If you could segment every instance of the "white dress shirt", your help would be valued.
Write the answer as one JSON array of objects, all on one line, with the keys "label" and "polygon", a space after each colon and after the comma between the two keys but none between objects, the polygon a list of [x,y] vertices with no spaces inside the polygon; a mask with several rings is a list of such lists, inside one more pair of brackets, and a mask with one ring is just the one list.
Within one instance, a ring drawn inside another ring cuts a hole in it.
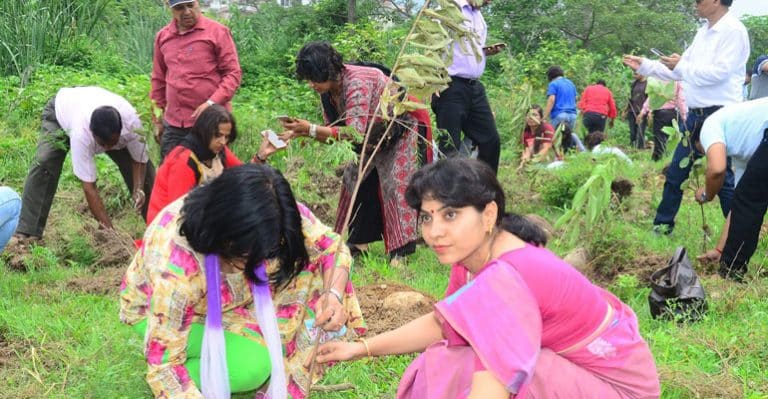
[{"label": "white dress shirt", "polygon": [[748,58],[750,53],[750,45],[747,31],[743,24],[729,11],[712,27],[705,25],[699,29],[690,47],[685,50],[674,70],[670,70],[658,61],[643,59],[638,73],[647,76],[652,76],[665,80],[682,81],[685,98],[689,108],[704,108],[717,105],[723,106],[743,101],[742,87]]},{"label": "white dress shirt", "polygon": [[73,170],[76,177],[81,181],[90,183],[95,182],[97,177],[95,155],[107,151],[103,147],[97,144],[90,129],[90,122],[93,111],[102,106],[111,106],[117,109],[120,115],[122,123],[122,129],[118,143],[109,150],[123,149],[127,147],[132,159],[137,162],[145,163],[149,160],[146,145],[134,130],[141,129],[141,122],[135,109],[128,101],[118,95],[99,87],[74,87],[60,89],[56,95],[54,106],[58,123],[70,138]]}]

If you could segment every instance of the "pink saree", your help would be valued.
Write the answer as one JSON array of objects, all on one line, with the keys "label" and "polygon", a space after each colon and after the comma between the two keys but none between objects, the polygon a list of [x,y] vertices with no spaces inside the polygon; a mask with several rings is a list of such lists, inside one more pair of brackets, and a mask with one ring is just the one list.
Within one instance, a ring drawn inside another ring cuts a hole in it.
[{"label": "pink saree", "polygon": [[573,398],[630,399],[659,397],[659,380],[650,350],[638,331],[636,318],[631,309],[609,293],[596,286],[591,287],[602,291],[609,309],[604,320],[594,332],[576,344],[557,353],[541,346],[543,326],[538,304],[522,277],[513,266],[502,260],[495,260],[472,280],[454,293],[435,305],[435,312],[443,321],[445,340],[432,345],[409,366],[402,379],[397,394],[398,399],[446,399],[465,398],[470,394],[472,376],[475,371],[489,371],[510,391],[510,398]]}]

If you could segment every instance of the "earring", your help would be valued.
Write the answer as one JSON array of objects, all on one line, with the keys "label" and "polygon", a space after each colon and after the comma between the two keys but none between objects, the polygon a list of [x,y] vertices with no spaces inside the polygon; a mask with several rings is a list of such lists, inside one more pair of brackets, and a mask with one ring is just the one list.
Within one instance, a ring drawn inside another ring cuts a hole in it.
[{"label": "earring", "polygon": [[488,230],[488,233],[486,234],[491,235],[493,232],[494,227],[495,226],[491,225]]}]

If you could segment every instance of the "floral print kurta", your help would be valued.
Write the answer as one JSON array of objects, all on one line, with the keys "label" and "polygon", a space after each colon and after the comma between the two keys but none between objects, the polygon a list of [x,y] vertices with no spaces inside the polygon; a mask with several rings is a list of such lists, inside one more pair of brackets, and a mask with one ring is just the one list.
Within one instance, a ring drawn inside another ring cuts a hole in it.
[{"label": "floral print kurta", "polygon": [[[144,353],[148,364],[147,381],[157,398],[202,398],[203,396],[185,368],[187,340],[191,323],[205,324],[207,291],[204,267],[204,255],[192,250],[185,238],[179,235],[179,213],[185,196],[164,209],[148,228],[144,237],[144,245],[128,267],[121,289],[121,321],[131,325],[148,319]],[[341,244],[340,237],[329,228],[318,221],[305,206],[297,204],[301,213],[305,244],[310,256],[310,263],[288,287],[273,294],[285,358],[286,373],[289,380],[288,392],[295,399],[303,398],[306,394],[303,390],[307,385],[308,371],[303,365],[313,346],[305,321],[314,319],[316,304],[323,290],[323,271],[330,267],[350,267],[352,261],[346,246]],[[220,291],[223,310],[222,323],[225,330],[265,345],[259,327],[252,314],[253,302],[249,284],[243,272],[223,274]],[[350,283],[347,283],[343,304],[349,316],[347,324],[347,338],[352,338],[366,331],[359,304]],[[276,268],[276,261],[269,261],[268,270]]]},{"label": "floral print kurta", "polygon": [[[418,239],[417,222],[417,212],[408,206],[404,196],[409,180],[419,167],[418,156],[418,121],[412,114],[407,113],[398,117],[398,122],[404,129],[404,133],[396,142],[380,147],[371,164],[371,168],[364,170],[366,177],[374,167],[379,175],[381,205],[384,224],[383,238],[388,252],[401,247]],[[365,136],[370,123],[379,122],[380,118],[373,117],[379,108],[379,100],[387,87],[389,78],[376,68],[346,65],[341,74],[343,90],[339,106],[345,125],[353,128]],[[337,209],[335,229],[338,233],[343,230],[347,211],[351,204],[351,197],[358,172],[358,164],[345,167],[339,205]],[[326,125],[336,122],[329,119],[327,110],[323,110]],[[338,128],[333,126],[334,131],[338,132]]]}]

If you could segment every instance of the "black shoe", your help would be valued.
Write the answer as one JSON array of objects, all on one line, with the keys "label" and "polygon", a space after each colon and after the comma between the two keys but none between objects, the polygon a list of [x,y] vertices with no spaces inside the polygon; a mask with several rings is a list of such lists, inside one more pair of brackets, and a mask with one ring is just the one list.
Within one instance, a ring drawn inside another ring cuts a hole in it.
[{"label": "black shoe", "polygon": [[731,280],[740,283],[744,283],[744,276],[746,273],[746,269],[745,265],[741,266],[734,265],[721,261],[718,273],[722,278]]}]

